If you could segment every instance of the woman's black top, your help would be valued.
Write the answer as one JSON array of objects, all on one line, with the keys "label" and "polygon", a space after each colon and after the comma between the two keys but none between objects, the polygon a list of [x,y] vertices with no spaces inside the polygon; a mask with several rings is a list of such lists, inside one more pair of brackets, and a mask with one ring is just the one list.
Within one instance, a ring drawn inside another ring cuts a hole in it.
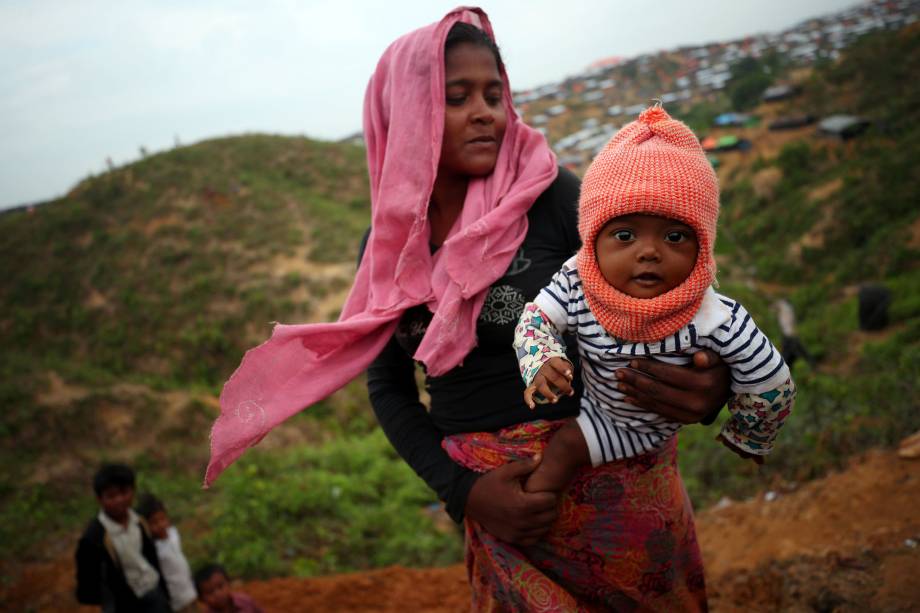
[{"label": "woman's black top", "polygon": [[[405,311],[392,339],[368,369],[368,387],[371,404],[384,431],[399,454],[446,503],[448,513],[456,521],[461,522],[469,490],[479,475],[454,463],[441,448],[441,438],[452,433],[490,431],[536,419],[554,419],[576,415],[578,410],[577,396],[563,398],[555,405],[540,405],[532,411],[523,402],[524,386],[512,344],[514,328],[525,303],[532,300],[580,245],[577,228],[578,177],[561,167],[558,177],[536,201],[528,214],[528,229],[525,239],[505,274],[491,285],[477,323],[477,344],[460,365],[441,377],[426,377],[426,387],[431,399],[430,412],[420,403],[412,356],[419,344],[432,317],[425,304]],[[568,342],[571,358],[576,361],[576,343]]]}]

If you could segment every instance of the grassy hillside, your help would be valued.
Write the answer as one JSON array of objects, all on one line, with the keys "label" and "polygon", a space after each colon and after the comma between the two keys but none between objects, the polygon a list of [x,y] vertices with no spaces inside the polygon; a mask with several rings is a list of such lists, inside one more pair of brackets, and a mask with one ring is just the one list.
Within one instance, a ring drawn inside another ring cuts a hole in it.
[{"label": "grassy hillside", "polygon": [[18,212],[0,216],[0,299],[11,308],[3,314],[0,341],[21,356],[3,353],[4,364],[38,363],[82,380],[97,381],[100,374],[146,378],[166,386],[220,383],[243,349],[267,331],[266,321],[308,319],[324,295],[342,288],[307,273],[306,264],[348,261],[355,256],[355,238],[367,225],[369,205],[361,148],[317,143],[304,139],[263,136],[248,136],[209,141],[165,153],[81,182],[66,198],[38,207],[32,213]]},{"label": "grassy hillside", "polygon": [[[87,481],[100,459],[121,459],[138,467],[141,487],[163,496],[177,520],[192,562],[218,559],[243,576],[324,573],[397,562],[423,565],[458,560],[461,544],[452,528],[439,525],[429,507],[434,497],[395,455],[375,426],[359,381],[272,433],[206,493],[199,489],[218,390],[246,349],[268,336],[271,321],[307,321],[333,318],[350,284],[358,241],[369,220],[364,152],[358,147],[292,138],[254,135],[208,141],[167,152],[83,181],[65,198],[28,210],[0,214],[0,400],[0,462],[0,581],[9,561],[39,556],[62,535],[74,535],[94,508]],[[920,427],[917,405],[920,376],[920,207],[920,85],[920,27],[864,39],[837,63],[796,75],[805,94],[783,104],[756,107],[762,126],[734,130],[754,143],[751,151],[724,153],[719,168],[723,191],[718,251],[721,290],[743,301],[767,333],[780,339],[770,305],[781,296],[795,304],[801,338],[817,360],[794,365],[800,401],[773,458],[760,470],[715,445],[712,428],[688,428],[682,436],[682,469],[693,500],[702,505],[723,495],[747,496],[761,487],[812,478],[866,447],[889,444]],[[763,128],[769,118],[793,111],[858,113],[874,121],[868,133],[845,144],[816,136],[813,127],[777,134]],[[869,334],[856,329],[856,290],[867,281],[892,289],[891,326]],[[697,123],[732,106],[728,95],[690,109]],[[603,111],[585,107],[586,118]]]}]

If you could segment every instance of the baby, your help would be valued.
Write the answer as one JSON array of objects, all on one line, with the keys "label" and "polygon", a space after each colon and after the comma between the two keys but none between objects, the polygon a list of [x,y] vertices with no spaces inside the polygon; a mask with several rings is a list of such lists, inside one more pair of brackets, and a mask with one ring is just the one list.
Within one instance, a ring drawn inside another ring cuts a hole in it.
[{"label": "baby", "polygon": [[515,346],[526,388],[525,401],[534,409],[535,400],[555,402],[560,394],[572,394],[573,365],[566,360],[562,334],[569,332],[577,336],[584,388],[578,417],[557,430],[544,453],[544,459],[525,484],[527,491],[558,491],[564,488],[579,467],[631,458],[660,448],[682,425],[631,404],[618,387],[615,372],[639,357],[681,364],[688,363],[695,352],[705,348],[717,352],[730,367],[733,396],[729,399],[730,418],[718,438],[739,455],[760,462],[772,449],[776,434],[791,410],[796,390],[781,355],[756,326],[741,304],[712,290],[715,273],[713,251],[719,207],[719,182],[696,137],[684,124],[671,118],[660,106],[654,106],[619,131],[588,168],[583,181],[579,206],[579,232],[584,246],[524,310],[515,331]]}]

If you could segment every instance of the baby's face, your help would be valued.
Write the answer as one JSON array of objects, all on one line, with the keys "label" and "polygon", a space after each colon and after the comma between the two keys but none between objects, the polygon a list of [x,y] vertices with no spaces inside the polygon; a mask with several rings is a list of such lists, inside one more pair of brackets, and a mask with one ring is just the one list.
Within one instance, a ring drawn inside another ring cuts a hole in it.
[{"label": "baby's face", "polygon": [[645,299],[656,297],[680,285],[691,273],[696,263],[699,247],[695,232],[687,225],[677,220],[643,214],[631,214],[611,219],[598,233],[595,242],[595,248],[599,269],[607,282],[621,292],[633,297]]}]

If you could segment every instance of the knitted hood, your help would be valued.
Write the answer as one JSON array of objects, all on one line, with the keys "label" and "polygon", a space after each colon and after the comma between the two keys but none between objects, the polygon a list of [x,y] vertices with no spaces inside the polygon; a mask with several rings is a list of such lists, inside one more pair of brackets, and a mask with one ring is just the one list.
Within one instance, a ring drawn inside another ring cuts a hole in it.
[{"label": "knitted hood", "polygon": [[[687,126],[671,117],[659,105],[645,110],[637,120],[628,124],[615,134],[589,167],[583,179],[579,205],[579,231],[583,245],[577,256],[577,266],[588,304],[600,324],[613,336],[630,341],[649,342],[662,339],[689,323],[702,301],[704,293],[714,280],[716,267],[713,252],[719,208],[719,191],[717,178],[697,138]],[[632,297],[610,286],[599,269],[595,249],[596,235],[610,219],[628,214],[647,214],[674,219],[689,225],[696,232],[699,248],[696,264],[688,277],[682,284],[655,298],[643,299]]]}]

